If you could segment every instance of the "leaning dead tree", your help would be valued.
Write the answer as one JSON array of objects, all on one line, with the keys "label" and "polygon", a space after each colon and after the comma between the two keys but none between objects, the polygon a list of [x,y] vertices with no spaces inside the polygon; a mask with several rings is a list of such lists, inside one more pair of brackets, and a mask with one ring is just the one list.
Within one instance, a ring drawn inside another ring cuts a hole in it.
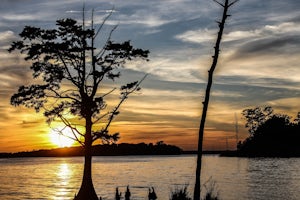
[{"label": "leaning dead tree", "polygon": [[200,200],[201,196],[200,194],[201,186],[200,178],[201,176],[202,154],[203,140],[205,124],[206,117],[209,103],[211,87],[213,82],[213,74],[215,69],[217,65],[220,49],[220,46],[225,25],[226,19],[231,16],[228,13],[228,9],[238,1],[239,0],[237,0],[230,2],[229,0],[225,0],[224,4],[219,2],[220,1],[214,0],[216,3],[223,7],[223,11],[222,20],[217,22],[219,26],[219,30],[217,38],[214,49],[214,54],[212,57],[213,59],[212,64],[209,71],[208,72],[208,81],[205,94],[205,98],[204,98],[202,114],[199,131],[198,146],[197,161],[196,174],[196,178],[194,192],[194,200]]}]

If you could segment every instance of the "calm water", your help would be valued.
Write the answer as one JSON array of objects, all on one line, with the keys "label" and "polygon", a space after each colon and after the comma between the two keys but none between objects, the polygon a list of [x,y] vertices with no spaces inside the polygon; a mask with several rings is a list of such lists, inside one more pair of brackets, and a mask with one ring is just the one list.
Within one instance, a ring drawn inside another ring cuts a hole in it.
[{"label": "calm water", "polygon": [[[206,181],[210,178],[216,182],[221,199],[226,200],[295,200],[300,200],[300,158],[282,159],[258,159],[236,158],[226,158],[215,156],[205,156],[203,163],[203,178],[202,182]],[[128,157],[94,157],[93,162],[93,179],[95,188],[99,196],[101,195],[105,200],[113,200],[116,186],[124,193],[127,185],[130,185],[133,200],[145,200],[147,196],[148,187],[155,187],[159,200],[168,200],[171,190],[181,187],[185,185],[189,185],[189,190],[192,194],[194,179],[193,174],[195,170],[196,156],[130,156]],[[82,173],[83,159],[77,157],[73,158],[28,158],[0,159],[0,200],[27,200],[31,199],[40,200],[70,200],[78,190],[80,186]]]}]

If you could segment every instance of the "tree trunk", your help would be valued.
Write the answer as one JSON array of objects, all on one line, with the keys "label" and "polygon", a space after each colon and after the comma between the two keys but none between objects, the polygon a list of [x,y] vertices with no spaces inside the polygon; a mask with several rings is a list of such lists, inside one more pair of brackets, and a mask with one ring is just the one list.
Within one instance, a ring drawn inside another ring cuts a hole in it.
[{"label": "tree trunk", "polygon": [[82,182],[80,189],[77,195],[74,200],[98,200],[98,198],[93,185],[92,178],[92,156],[91,152],[92,144],[91,132],[92,124],[91,120],[87,119],[86,122],[86,128],[85,141],[84,152],[85,156],[84,167]]},{"label": "tree trunk", "polygon": [[210,70],[208,72],[208,81],[206,89],[205,98],[203,103],[203,107],[201,120],[199,130],[198,146],[197,159],[196,176],[194,192],[194,200],[200,200],[201,198],[201,183],[200,179],[201,177],[202,155],[203,138],[204,134],[205,122],[209,103],[210,93],[211,88],[213,80],[213,74],[215,69],[217,65],[220,48],[220,45],[224,28],[226,19],[230,15],[227,15],[228,8],[236,2],[235,0],[233,3],[229,3],[229,0],[225,0],[224,4],[217,2],[219,4],[224,8],[223,11],[222,21],[218,22],[219,26],[219,30],[218,35],[214,49],[215,49],[213,60]]}]

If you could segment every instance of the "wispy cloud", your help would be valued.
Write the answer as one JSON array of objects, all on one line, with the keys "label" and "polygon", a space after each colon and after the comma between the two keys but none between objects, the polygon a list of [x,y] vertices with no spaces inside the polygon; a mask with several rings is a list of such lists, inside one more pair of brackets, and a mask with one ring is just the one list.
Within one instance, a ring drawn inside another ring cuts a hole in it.
[{"label": "wispy cloud", "polygon": [[8,31],[0,32],[0,42],[2,43],[7,42],[7,40],[15,39],[16,38],[13,31],[7,30]]},{"label": "wispy cloud", "polygon": [[1,17],[5,20],[14,21],[18,20],[16,21],[30,21],[36,19],[36,15],[32,14],[6,14],[8,15],[4,15]]},{"label": "wispy cloud", "polygon": [[216,30],[208,30],[206,27],[205,29],[193,30],[191,30],[179,35],[176,35],[175,38],[181,40],[185,42],[200,43],[205,43],[210,42],[214,39],[215,39]]},{"label": "wispy cloud", "polygon": [[[300,24],[298,24],[294,22],[284,22],[284,23],[273,25],[266,25],[259,29],[248,30],[244,31],[245,30],[230,31],[229,33],[225,33],[223,37],[224,37],[224,42],[228,42],[244,40],[251,41],[251,40],[255,40],[277,36],[290,35],[299,35],[300,31]],[[175,38],[179,39],[186,42],[199,43],[206,43],[211,41],[215,39],[217,31],[217,29],[210,29],[204,28],[206,29],[192,30],[188,31],[179,35],[176,35]]]}]

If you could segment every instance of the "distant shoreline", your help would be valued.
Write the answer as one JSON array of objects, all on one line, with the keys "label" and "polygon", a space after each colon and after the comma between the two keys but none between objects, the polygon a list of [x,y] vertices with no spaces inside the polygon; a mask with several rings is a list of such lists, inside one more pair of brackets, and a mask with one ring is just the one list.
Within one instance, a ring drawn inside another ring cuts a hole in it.
[{"label": "distant shoreline", "polygon": [[[193,155],[197,154],[197,151],[185,151],[178,147],[173,145],[168,145],[163,143],[161,144],[144,144],[146,143],[132,144],[122,143],[120,144],[114,144],[110,145],[106,144],[102,145],[97,145],[93,146],[92,152],[93,156],[119,156],[142,155]],[[79,146],[75,147],[70,147],[50,149],[45,149],[30,151],[26,151],[14,153],[0,153],[0,158],[9,158],[32,157],[69,157],[84,156],[82,147]],[[225,151],[204,151],[203,154],[220,155]]]},{"label": "distant shoreline", "polygon": [[[176,146],[172,145],[168,145],[164,143],[158,143],[153,145],[152,143],[148,144],[143,143],[135,144],[122,143],[120,144],[110,144],[96,145],[92,147],[92,156],[115,156],[138,155],[178,155],[183,154],[183,150]],[[0,153],[0,158],[6,158],[29,157],[67,157],[80,156],[84,156],[84,152],[81,146],[73,147],[58,148],[45,150],[45,149],[30,151],[26,151],[14,153]]]},{"label": "distant shoreline", "polygon": [[[171,145],[165,145],[164,143],[164,148],[156,149],[152,147],[146,151],[142,151],[136,147],[144,147],[149,145],[143,143],[137,144],[122,144],[117,145],[113,145],[114,149],[113,151],[109,150],[110,151],[103,151],[103,149],[107,148],[107,145],[98,145],[94,146],[93,156],[139,156],[172,155],[196,155],[198,151],[192,150],[184,151],[178,147]],[[81,147],[66,147],[64,148],[59,148],[44,150],[27,151],[14,153],[0,153],[0,158],[12,158],[35,157],[84,157]],[[215,155],[223,157],[230,157],[259,158],[263,157],[268,158],[295,158],[300,157],[300,155],[295,154],[271,155],[260,154],[258,155],[252,155],[242,154],[234,150],[210,150],[208,151],[203,151],[203,155]],[[125,151],[122,147],[126,146]],[[130,150],[127,148],[130,147]]]},{"label": "distant shoreline", "polygon": [[254,154],[241,152],[237,151],[225,151],[219,154],[221,155],[219,156],[224,157],[236,157],[253,158],[300,158],[300,155],[296,153],[275,153],[277,154],[273,153],[263,152]]},{"label": "distant shoreline", "polygon": [[[25,154],[28,152],[9,153],[3,152],[5,153],[0,153],[0,159],[5,158],[17,158],[36,157],[85,157],[82,155],[15,155],[18,154]],[[92,155],[95,156],[117,156],[155,156],[164,155],[168,156],[177,155],[195,155],[198,153],[195,151],[183,151],[179,154],[123,154],[105,155]],[[203,155],[221,155],[221,152],[223,151],[205,151],[204,150]],[[49,150],[44,150],[47,151]],[[28,153],[30,153],[29,151]]]}]

